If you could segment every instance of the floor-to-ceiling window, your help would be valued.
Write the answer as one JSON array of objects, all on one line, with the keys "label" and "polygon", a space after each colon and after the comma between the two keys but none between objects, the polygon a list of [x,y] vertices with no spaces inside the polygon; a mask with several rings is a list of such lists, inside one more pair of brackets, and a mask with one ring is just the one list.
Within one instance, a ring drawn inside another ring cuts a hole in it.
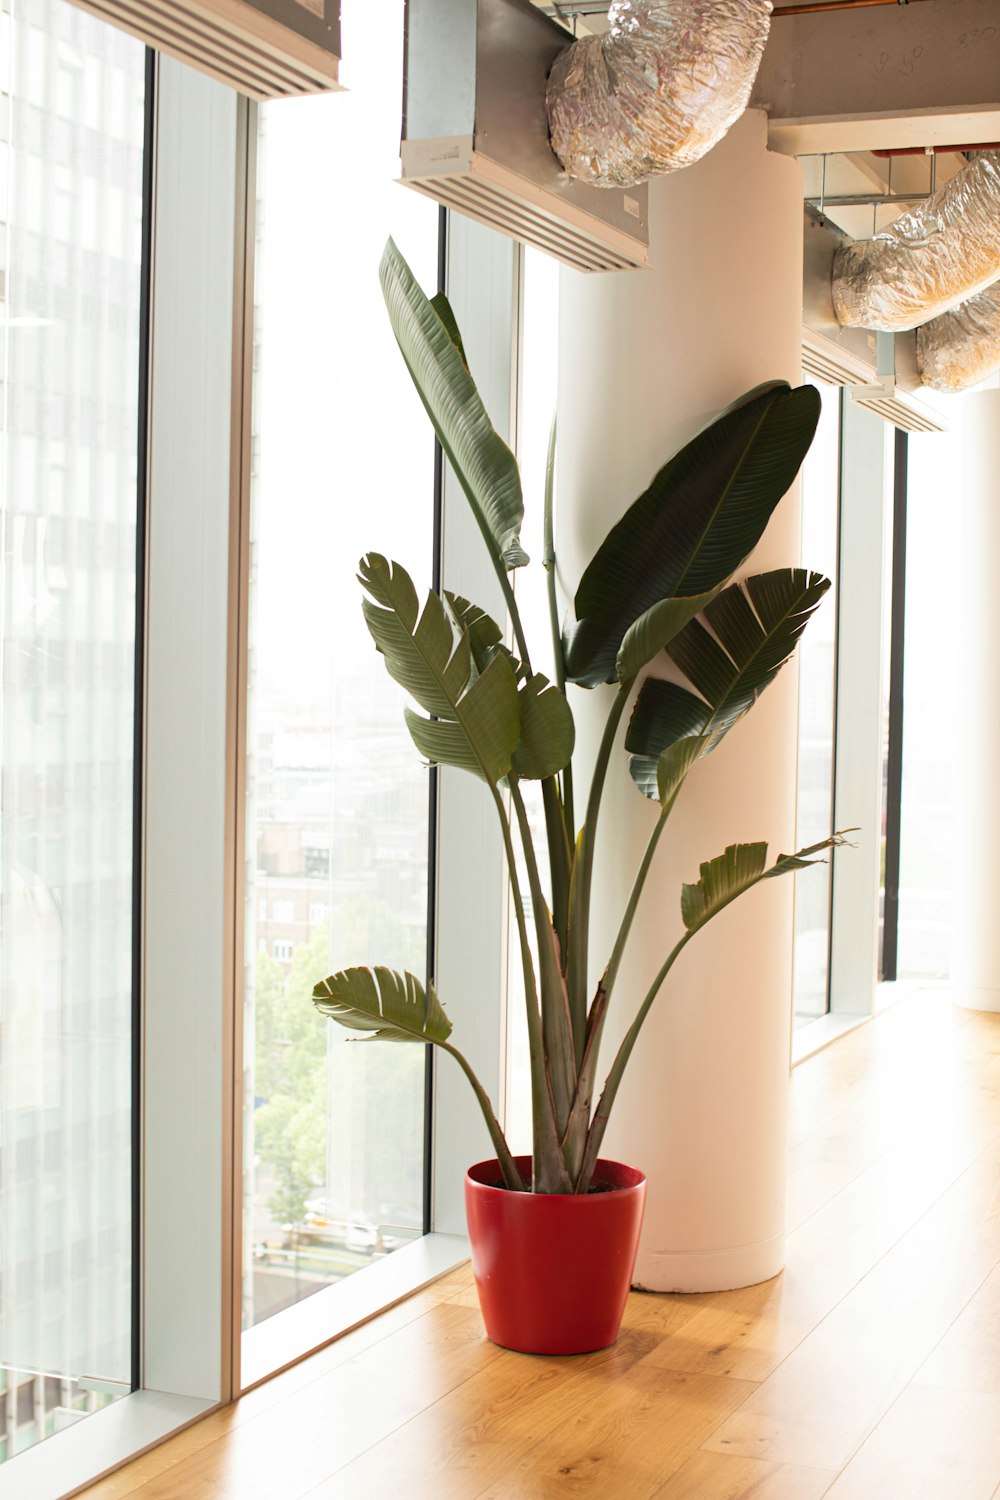
[{"label": "floor-to-ceiling window", "polygon": [[956,780],[963,726],[960,676],[955,667],[955,633],[952,626],[943,628],[939,605],[943,579],[959,579],[963,497],[954,472],[954,440],[935,434],[910,434],[907,490],[905,655],[903,667],[905,726],[902,748],[900,865],[898,919],[897,978],[947,979],[951,972],[951,932],[957,813]]},{"label": "floor-to-ceiling window", "polygon": [[379,289],[378,264],[386,236],[392,233],[425,288],[437,283],[439,216],[434,204],[398,186],[399,109],[403,74],[403,4],[344,0],[345,94],[262,105],[258,148],[246,880],[244,1248],[243,1325],[248,1328],[415,1239],[424,1229],[425,1058],[423,1049],[355,1041],[316,1014],[309,999],[317,979],[348,965],[378,963],[424,975],[427,951],[428,869],[428,777],[402,723],[404,695],[383,670],[362,617],[356,561],[371,550],[400,560],[422,591],[433,579],[434,448],[433,435],[394,343]]},{"label": "floor-to-ceiling window", "polygon": [[[837,591],[834,586],[812,618],[798,648],[799,702],[797,815],[796,843],[799,848],[827,837],[832,827],[835,758]],[[840,496],[841,389],[824,384],[818,387],[823,398],[819,428],[802,470],[802,564],[837,582]],[[794,998],[796,1025],[818,1018],[829,1010],[831,899],[831,866],[813,871],[810,879],[796,882]]]},{"label": "floor-to-ceiling window", "polygon": [[0,661],[0,1285],[0,1461],[11,1457],[131,1390],[133,1375],[133,771],[137,499],[145,53],[140,43],[59,0],[0,0]]}]

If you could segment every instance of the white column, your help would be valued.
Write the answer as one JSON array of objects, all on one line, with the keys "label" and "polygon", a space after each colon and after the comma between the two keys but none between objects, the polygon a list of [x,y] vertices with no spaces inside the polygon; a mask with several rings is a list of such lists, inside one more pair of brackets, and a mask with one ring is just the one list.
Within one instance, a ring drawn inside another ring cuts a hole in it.
[{"label": "white column", "polygon": [[965,396],[962,401],[960,437],[964,476],[958,494],[962,532],[960,571],[958,664],[961,677],[962,728],[956,790],[958,831],[953,932],[953,998],[960,1007],[1000,1012],[1000,884],[997,873],[997,842],[1000,823],[1000,606],[996,582],[997,559],[1000,555],[1000,391],[992,390]]},{"label": "white column", "polygon": [[[567,271],[562,280],[559,406],[559,548],[561,580],[571,598],[582,568],[606,532],[668,457],[733,398],[767,378],[800,379],[802,184],[797,163],[766,151],[766,116],[752,111],[701,164],[651,185],[651,271],[589,278]],[[652,1013],[627,1072],[603,1152],[646,1171],[649,1203],[634,1281],[649,1289],[696,1291],[752,1284],[782,1269],[792,950],[791,881],[767,882],[720,916],[685,952]],[[680,932],[680,885],[698,879],[698,866],[735,841],[768,840],[774,853],[794,847],[796,702],[794,673],[789,669],[714,754],[695,767],[657,855],[609,1021],[606,1063],[667,950]],[[634,789],[620,748],[609,775],[597,848],[593,961],[595,976],[606,960],[633,876],[654,820],[654,808]],[[794,494],[779,507],[749,571],[798,563],[798,504]],[[572,695],[583,747],[592,749],[607,711],[610,689]]]}]

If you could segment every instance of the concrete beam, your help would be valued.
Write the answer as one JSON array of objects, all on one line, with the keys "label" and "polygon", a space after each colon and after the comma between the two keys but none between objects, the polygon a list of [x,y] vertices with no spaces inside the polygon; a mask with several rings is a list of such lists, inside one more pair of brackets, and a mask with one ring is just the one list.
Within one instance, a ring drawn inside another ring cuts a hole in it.
[{"label": "concrete beam", "polygon": [[866,8],[775,19],[751,104],[768,112],[770,148],[789,154],[1000,141],[1000,0],[929,0],[919,4]]}]

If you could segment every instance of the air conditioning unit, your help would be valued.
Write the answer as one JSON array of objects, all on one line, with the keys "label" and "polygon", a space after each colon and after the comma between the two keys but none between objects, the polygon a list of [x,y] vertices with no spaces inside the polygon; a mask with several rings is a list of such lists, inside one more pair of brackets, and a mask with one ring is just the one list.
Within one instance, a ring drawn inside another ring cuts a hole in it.
[{"label": "air conditioning unit", "polygon": [[939,432],[949,430],[943,400],[921,387],[917,372],[914,333],[887,334],[840,326],[834,313],[831,290],[831,276],[834,253],[839,246],[849,242],[848,237],[822,217],[807,209],[805,217],[802,358],[804,373],[822,381],[845,387],[852,402],[875,413],[900,429],[913,432]]},{"label": "air conditioning unit", "polygon": [[570,180],[550,147],[545,105],[546,79],[556,56],[572,41],[572,35],[527,0],[409,0],[403,142],[401,149],[403,182],[446,206],[549,253],[569,265],[590,272],[644,267],[648,257],[647,188],[610,191]]},{"label": "air conditioning unit", "polygon": [[340,0],[71,0],[76,6],[124,29],[149,46],[186,63],[256,100],[320,93],[338,88],[340,53]]}]

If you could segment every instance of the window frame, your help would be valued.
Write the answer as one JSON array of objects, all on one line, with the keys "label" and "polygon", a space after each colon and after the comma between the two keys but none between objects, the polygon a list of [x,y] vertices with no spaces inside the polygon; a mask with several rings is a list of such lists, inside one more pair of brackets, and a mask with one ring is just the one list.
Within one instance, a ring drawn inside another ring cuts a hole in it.
[{"label": "window frame", "polygon": [[829,955],[829,1009],[826,1015],[791,1031],[791,1060],[795,1065],[869,1019],[876,1011],[879,928],[878,902],[882,800],[882,680],[888,669],[881,650],[871,651],[872,641],[882,642],[886,559],[891,540],[894,427],[859,405],[842,395],[838,579],[851,578],[850,590],[839,588],[837,602],[833,828],[854,828],[846,858],[833,850]]}]

